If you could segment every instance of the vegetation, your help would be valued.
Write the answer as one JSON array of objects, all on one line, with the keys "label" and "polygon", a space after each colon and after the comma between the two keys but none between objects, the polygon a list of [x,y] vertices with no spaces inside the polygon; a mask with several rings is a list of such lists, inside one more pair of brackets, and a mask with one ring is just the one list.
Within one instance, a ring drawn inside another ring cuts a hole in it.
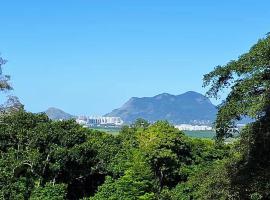
[{"label": "vegetation", "polygon": [[[16,96],[8,95],[7,98],[6,102],[4,104],[0,104],[0,113],[3,113],[15,111],[19,109],[23,108],[23,106],[20,102],[18,98]],[[2,68],[7,62],[7,60],[6,60],[1,57],[0,58],[0,91],[6,94],[9,94],[7,93],[13,90],[13,88],[10,82],[10,76],[4,74]]]},{"label": "vegetation", "polygon": [[[144,120],[140,119],[130,126],[124,126],[116,136],[101,131],[84,128],[73,120],[63,121],[52,121],[44,114],[35,114],[26,112],[21,108],[9,110],[0,114],[0,199],[49,199],[130,200],[158,200],[227,199],[270,199],[270,72],[270,36],[267,36],[251,48],[249,52],[223,66],[219,66],[204,77],[205,86],[210,86],[208,96],[218,97],[219,92],[226,87],[231,87],[229,95],[220,106],[216,121],[217,139],[213,140],[188,137],[165,121],[161,121],[151,124]],[[234,131],[235,122],[245,116],[253,118],[254,122],[245,127],[240,134],[240,138],[229,144],[224,142]],[[4,77],[0,86],[2,90],[11,89],[7,83],[8,79]]]},{"label": "vegetation", "polygon": [[3,91],[8,91],[13,89],[12,86],[11,87],[9,80],[10,82],[10,76],[8,75],[4,75],[2,70],[2,66],[6,64],[7,62],[7,60],[6,60],[1,57],[0,58],[0,90]]},{"label": "vegetation", "polygon": [[1,152],[0,165],[1,170],[0,185],[0,194],[3,199],[76,199],[87,197],[91,199],[161,199],[178,185],[186,182],[194,173],[194,169],[198,170],[211,163],[229,156],[229,147],[225,145],[216,145],[212,140],[191,139],[187,137],[168,123],[160,121],[151,125],[145,122],[139,121],[131,127],[124,127],[119,135],[115,136],[94,130],[83,128],[74,121],[52,121],[44,114],[32,114],[22,110],[1,116],[0,133],[0,148]]},{"label": "vegetation", "polygon": [[[214,130],[210,131],[183,131],[185,135],[190,136],[188,137],[199,138],[203,138],[214,139],[216,134],[215,134]],[[107,126],[106,128],[100,127],[95,127],[91,128],[102,132],[106,132],[113,135],[118,135],[121,129],[121,127],[117,128],[119,127],[108,128]]]},{"label": "vegetation", "polygon": [[220,140],[230,135],[235,122],[246,116],[254,119],[254,122],[248,125],[241,133],[241,139],[237,147],[237,150],[241,156],[236,160],[230,163],[228,167],[225,169],[229,171],[231,185],[231,193],[236,194],[239,199],[270,199],[270,107],[270,34],[265,38],[260,40],[252,47],[248,53],[242,55],[236,60],[230,62],[224,66],[218,66],[211,72],[204,77],[205,85],[211,86],[208,92],[208,96],[216,97],[225,88],[231,87],[231,91],[225,101],[220,106],[216,121],[217,136]]}]

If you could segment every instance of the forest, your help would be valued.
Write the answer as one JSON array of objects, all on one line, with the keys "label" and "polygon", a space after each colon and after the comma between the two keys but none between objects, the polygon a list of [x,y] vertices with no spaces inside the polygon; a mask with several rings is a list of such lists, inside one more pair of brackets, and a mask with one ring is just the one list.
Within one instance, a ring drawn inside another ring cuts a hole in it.
[{"label": "forest", "polygon": [[[43,113],[38,114],[26,112],[16,97],[10,97],[7,103],[1,107],[0,126],[0,199],[15,200],[19,199],[42,200],[78,199],[101,200],[107,199],[112,200],[157,200],[228,199],[270,199],[270,36],[268,35],[251,47],[249,51],[224,65],[217,66],[212,71],[203,77],[204,86],[208,88],[207,96],[217,98],[223,91],[229,89],[229,94],[220,106],[215,124],[216,134],[215,140],[190,138],[166,121],[158,121],[152,124],[142,119],[136,120],[132,125],[123,127],[118,135],[111,135],[104,132],[82,127],[73,120],[63,121],[52,121]],[[227,138],[232,137],[236,123],[244,117],[248,117],[254,120],[240,131],[240,135],[237,139],[229,143],[225,142]],[[1,73],[0,87],[2,92],[11,90],[10,77]],[[6,61],[0,58],[0,65],[4,65]]]}]

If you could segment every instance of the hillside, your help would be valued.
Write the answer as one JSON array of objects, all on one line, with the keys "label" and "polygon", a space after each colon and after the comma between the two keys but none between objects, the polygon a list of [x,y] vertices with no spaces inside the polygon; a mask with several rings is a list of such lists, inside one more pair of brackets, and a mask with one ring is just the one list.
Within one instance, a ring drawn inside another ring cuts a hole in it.
[{"label": "hillside", "polygon": [[145,97],[141,98],[133,97],[120,108],[116,109],[109,113],[104,116],[114,116],[121,117],[126,123],[130,123],[139,118],[143,118],[152,122],[159,120],[167,120],[172,123],[177,124],[181,123],[208,124],[213,122],[215,118],[217,111],[216,107],[211,102],[208,98],[201,94],[193,91],[190,91],[180,95],[173,95],[166,93],[160,94],[156,96],[152,97]]},{"label": "hillside", "polygon": [[48,117],[53,120],[66,120],[71,119],[76,117],[72,115],[65,112],[60,109],[52,107],[48,109],[45,112]]}]

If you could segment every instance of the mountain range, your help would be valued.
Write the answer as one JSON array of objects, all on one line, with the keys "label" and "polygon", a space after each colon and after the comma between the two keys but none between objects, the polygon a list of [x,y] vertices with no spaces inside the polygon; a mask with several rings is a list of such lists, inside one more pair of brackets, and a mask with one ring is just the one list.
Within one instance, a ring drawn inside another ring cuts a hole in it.
[{"label": "mountain range", "polygon": [[180,95],[173,95],[166,93],[160,94],[153,97],[141,97],[143,98],[134,97],[127,101],[122,107],[118,108],[107,114],[104,116],[109,116],[120,117],[127,123],[131,123],[138,118],[142,118],[152,122],[159,120],[167,120],[174,124],[186,123],[191,124],[208,124],[212,123],[215,119],[217,112],[216,106],[212,104],[210,100],[205,96],[199,93],[192,91],[190,91]]},{"label": "mountain range", "polygon": [[[151,122],[154,122],[158,120],[167,120],[171,123],[176,124],[181,124],[185,123],[190,124],[211,124],[215,120],[217,111],[216,105],[215,107],[208,98],[201,94],[193,91],[190,91],[183,94],[178,95],[174,95],[166,93],[159,94],[153,97],[144,97],[140,98],[136,97],[133,97],[129,100],[121,107],[103,116],[112,117],[121,117],[125,123],[133,123],[136,119],[141,118],[145,119]],[[62,110],[57,108],[51,107],[45,111],[49,118],[53,120],[67,120],[77,117],[68,113],[67,113]]]}]

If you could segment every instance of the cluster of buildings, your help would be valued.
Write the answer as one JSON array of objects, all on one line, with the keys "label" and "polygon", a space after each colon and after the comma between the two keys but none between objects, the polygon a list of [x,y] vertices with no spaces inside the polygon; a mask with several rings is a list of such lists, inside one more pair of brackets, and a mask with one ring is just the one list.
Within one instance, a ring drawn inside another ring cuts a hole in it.
[{"label": "cluster of buildings", "polygon": [[183,131],[212,131],[213,129],[212,127],[205,125],[197,125],[185,124],[181,124],[179,125],[175,125],[176,128]]},{"label": "cluster of buildings", "polygon": [[123,121],[120,117],[105,117],[87,116],[81,116],[76,119],[76,122],[82,125],[90,127],[103,126],[112,127],[116,126],[120,126],[123,125],[124,122]]},{"label": "cluster of buildings", "polygon": [[[185,124],[181,124],[179,125],[175,125],[175,129],[176,128],[182,131],[214,131],[213,127],[205,125],[197,125]],[[247,125],[245,124],[237,124],[236,127],[231,129],[231,131],[239,131],[245,127]]]}]

